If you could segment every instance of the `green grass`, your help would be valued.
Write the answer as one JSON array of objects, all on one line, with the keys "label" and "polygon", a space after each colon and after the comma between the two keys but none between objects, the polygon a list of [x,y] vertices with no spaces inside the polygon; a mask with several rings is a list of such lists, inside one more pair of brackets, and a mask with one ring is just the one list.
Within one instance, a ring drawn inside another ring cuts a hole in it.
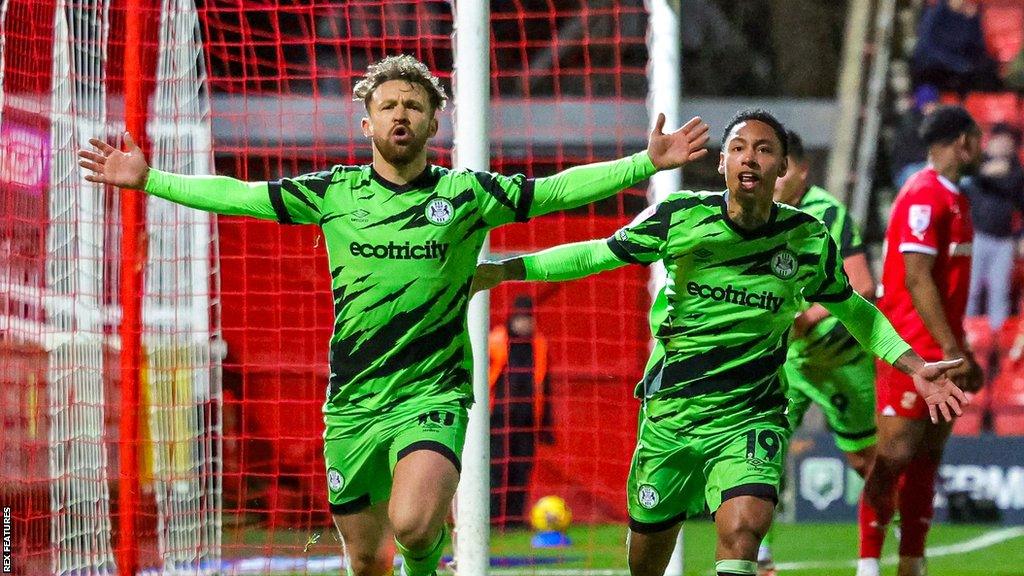
[{"label": "green grass", "polygon": [[[802,562],[835,562],[836,565],[785,569],[784,574],[841,576],[854,574],[854,568],[838,565],[857,556],[857,530],[854,524],[780,524],[776,530],[774,549],[777,562],[787,564]],[[1024,535],[971,552],[949,553],[929,559],[929,568],[931,576],[1010,576],[1024,574]],[[560,555],[565,558],[582,557],[580,561],[558,564],[558,568],[625,568],[624,526],[602,526],[598,527],[577,527],[569,531],[574,545],[564,551],[531,552],[535,555]],[[684,544],[686,576],[703,576],[714,573],[715,530],[711,522],[689,522],[684,529]],[[936,525],[929,536],[929,548],[935,548],[970,541],[996,529],[988,526],[958,526]],[[528,533],[504,534],[492,536],[492,556],[531,554]],[[896,555],[895,539],[889,537],[884,555]],[[890,567],[886,572],[894,574],[896,568]],[[529,574],[529,570],[519,570],[524,574]]]},{"label": "green grass", "polygon": [[[625,549],[625,527],[621,525],[575,526],[568,531],[574,545],[562,550],[533,550],[529,543],[532,534],[524,530],[492,534],[492,557],[527,556],[561,558],[563,562],[538,566],[492,570],[491,575],[542,576],[556,571],[561,576],[572,570],[582,576],[589,570],[612,571],[597,574],[626,574]],[[941,552],[929,560],[930,576],[1018,576],[1024,573],[1024,535],[1018,534],[1013,538],[971,551],[943,550],[942,547],[974,541],[1001,528],[988,526],[935,525],[929,535],[929,548]],[[816,566],[787,568],[779,574],[802,575],[853,576],[854,568],[844,564],[855,558],[857,550],[857,532],[854,524],[820,524],[781,524],[777,527],[774,546],[776,561],[783,564],[817,562]],[[714,526],[709,522],[689,522],[684,531],[686,576],[713,576],[715,540]],[[263,543],[258,553],[282,553],[276,546],[267,546],[267,539],[302,546],[308,537],[294,532],[278,532],[271,536],[257,532],[245,538],[250,544]],[[326,535],[308,551],[310,555],[338,554],[337,542]],[[889,538],[884,556],[895,556],[895,538]],[[883,574],[895,574],[895,566],[883,568]],[[228,551],[235,548],[226,542]]]}]

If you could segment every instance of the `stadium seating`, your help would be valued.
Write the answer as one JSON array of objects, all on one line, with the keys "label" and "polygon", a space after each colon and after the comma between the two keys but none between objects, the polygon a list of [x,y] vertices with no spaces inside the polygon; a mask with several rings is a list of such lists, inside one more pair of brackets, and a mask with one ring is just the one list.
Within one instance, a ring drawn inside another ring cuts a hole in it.
[{"label": "stadium seating", "polygon": [[1001,92],[997,93],[971,93],[965,99],[963,105],[981,126],[986,129],[999,122],[1020,126],[1021,120],[1020,100],[1016,94],[1011,92]]},{"label": "stadium seating", "polygon": [[988,50],[999,62],[1004,64],[1010,61],[1020,50],[1024,39],[1024,5],[1017,0],[987,0],[983,2],[982,21],[982,28]]},{"label": "stadium seating", "polygon": [[1024,435],[1024,362],[1007,360],[1003,363],[1003,369],[1000,374],[991,385],[991,406],[993,430],[997,435],[1010,436]]},{"label": "stadium seating", "polygon": [[[994,346],[1000,345],[1000,338],[993,335],[989,329],[986,316],[966,317],[964,323],[967,339],[983,371],[988,374],[991,368],[988,364],[991,352]],[[991,397],[987,390],[983,389],[978,393],[974,395],[970,404],[964,411],[963,415],[954,421],[953,434],[961,436],[977,436],[982,432],[985,414],[989,409]]]}]

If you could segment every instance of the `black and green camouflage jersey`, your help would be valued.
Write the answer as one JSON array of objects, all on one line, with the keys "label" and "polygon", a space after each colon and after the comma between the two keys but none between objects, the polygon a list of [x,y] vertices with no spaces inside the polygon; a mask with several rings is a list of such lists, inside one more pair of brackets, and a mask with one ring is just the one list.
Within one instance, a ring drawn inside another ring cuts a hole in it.
[{"label": "black and green camouflage jersey", "polygon": [[[786,402],[778,371],[786,359],[788,333],[805,300],[822,303],[846,322],[859,324],[857,335],[877,353],[891,362],[909,349],[876,309],[853,292],[843,269],[838,247],[819,220],[794,208],[774,203],[768,222],[755,230],[744,230],[727,218],[727,198],[723,193],[681,191],[652,207],[607,240],[607,249],[618,261],[646,264],[661,260],[666,266],[666,284],[652,306],[652,326],[657,343],[639,392],[649,399],[647,417],[679,417],[688,430],[717,431],[740,425],[753,418],[775,419],[783,426]],[[565,273],[567,268],[577,268],[585,274],[614,267],[599,252],[601,247],[590,244],[588,256],[554,249],[524,258],[528,279],[565,279],[582,275]]]},{"label": "black and green camouflage jersey", "polygon": [[600,199],[647,178],[656,171],[645,151],[617,161],[577,167],[551,177],[535,179],[430,166],[414,180],[401,187],[384,179],[370,166],[336,166],[326,171],[264,183],[246,183],[223,177],[188,177],[151,170],[146,191],[186,205],[225,214],[241,214],[276,220],[285,224],[316,224],[322,229],[328,254],[334,301],[334,330],[330,345],[330,378],[324,411],[327,417],[352,410],[379,411],[407,400],[448,394],[472,400],[472,359],[466,320],[471,281],[486,232],[494,227],[548,212],[570,208]]},{"label": "black and green camouflage jersey", "polygon": [[[804,337],[793,340],[790,345],[789,358],[802,364],[809,364],[821,366],[832,366],[845,365],[856,360],[867,353],[839,320],[831,315],[821,320]],[[824,189],[813,185],[807,190],[797,208],[821,220],[830,234],[838,244],[840,257],[844,259],[850,256],[866,252],[857,227],[843,204]]]}]

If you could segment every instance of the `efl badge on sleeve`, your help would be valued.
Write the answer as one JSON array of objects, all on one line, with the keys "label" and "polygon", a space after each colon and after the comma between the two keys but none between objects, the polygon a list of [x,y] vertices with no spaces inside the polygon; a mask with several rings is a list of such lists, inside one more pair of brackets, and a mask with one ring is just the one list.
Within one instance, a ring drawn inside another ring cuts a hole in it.
[{"label": "efl badge on sleeve", "polygon": [[928,228],[930,224],[931,214],[931,206],[915,204],[910,206],[908,218],[908,224],[914,236],[923,242],[925,236],[925,232]]}]

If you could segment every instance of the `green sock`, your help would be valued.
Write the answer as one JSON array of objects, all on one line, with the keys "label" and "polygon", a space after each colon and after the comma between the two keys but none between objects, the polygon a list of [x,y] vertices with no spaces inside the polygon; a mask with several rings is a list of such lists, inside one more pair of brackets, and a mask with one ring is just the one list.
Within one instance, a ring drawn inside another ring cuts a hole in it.
[{"label": "green sock", "polygon": [[405,576],[431,576],[436,572],[444,547],[446,532],[447,529],[443,528],[435,543],[429,550],[417,553],[406,548],[402,543],[395,539],[396,547],[402,555],[404,560],[403,568],[401,573]]},{"label": "green sock", "polygon": [[743,560],[721,560],[716,562],[716,571],[719,576],[755,576],[757,567],[755,562]]}]

